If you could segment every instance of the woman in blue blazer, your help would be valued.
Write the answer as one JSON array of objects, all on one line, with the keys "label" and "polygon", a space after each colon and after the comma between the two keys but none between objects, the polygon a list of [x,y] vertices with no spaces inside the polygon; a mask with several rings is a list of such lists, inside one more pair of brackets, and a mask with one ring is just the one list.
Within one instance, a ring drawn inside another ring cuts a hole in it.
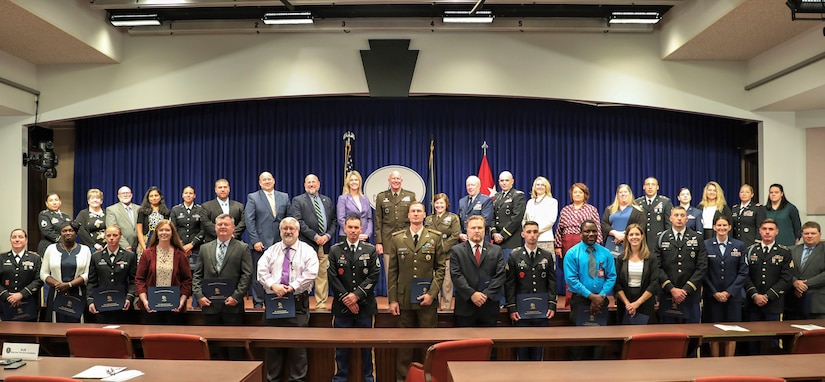
[{"label": "woman in blue blazer", "polygon": [[[748,267],[744,260],[746,252],[742,241],[732,238],[729,234],[731,227],[731,218],[725,215],[718,215],[714,220],[715,237],[705,240],[708,262],[707,272],[704,281],[703,297],[704,307],[704,313],[703,322],[737,322],[742,320],[742,306],[745,294],[744,286],[748,276]],[[731,341],[726,343],[726,355],[733,356],[735,348],[735,342]],[[720,348],[717,341],[711,345],[711,356],[719,356]]]}]

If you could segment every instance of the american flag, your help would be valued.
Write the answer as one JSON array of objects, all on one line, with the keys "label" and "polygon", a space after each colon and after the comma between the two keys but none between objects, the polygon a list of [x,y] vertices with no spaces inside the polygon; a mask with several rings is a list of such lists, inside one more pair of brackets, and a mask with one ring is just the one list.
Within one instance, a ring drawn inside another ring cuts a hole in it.
[{"label": "american flag", "polygon": [[352,153],[353,146],[352,143],[355,139],[355,135],[352,131],[348,131],[343,135],[343,139],[345,142],[345,147],[344,170],[344,178],[346,181],[347,174],[352,171],[355,170],[354,161]]}]

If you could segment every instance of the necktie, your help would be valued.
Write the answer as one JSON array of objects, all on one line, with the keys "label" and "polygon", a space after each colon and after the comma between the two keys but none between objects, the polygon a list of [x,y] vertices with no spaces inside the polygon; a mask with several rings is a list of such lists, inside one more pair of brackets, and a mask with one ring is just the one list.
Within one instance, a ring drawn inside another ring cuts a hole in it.
[{"label": "necktie", "polygon": [[679,242],[683,241],[682,240],[682,233],[677,233],[676,237],[676,241]]},{"label": "necktie", "polygon": [[647,199],[647,205],[650,206],[651,206],[652,203],[652,199]]},{"label": "necktie", "polygon": [[805,247],[802,255],[801,262],[800,266],[804,266],[808,256],[809,256],[812,250],[812,248],[810,247]]},{"label": "necktie", "polygon": [[110,257],[110,263],[114,265],[115,253],[109,253]]},{"label": "necktie", "polygon": [[770,249],[770,247],[768,246],[764,246],[763,249],[763,253],[768,253]]},{"label": "necktie", "polygon": [[267,195],[268,201],[274,217],[275,216],[277,215],[276,210],[276,206],[274,201],[274,197],[272,192],[268,192],[266,193]]},{"label": "necktie", "polygon": [[393,193],[393,197],[396,198],[398,197],[398,193]]},{"label": "necktie", "polygon": [[590,277],[596,277],[597,273],[597,267],[595,255],[595,248],[591,247],[587,247],[587,251],[589,255],[588,265],[588,269]]},{"label": "necktie", "polygon": [[468,200],[468,208],[471,208],[473,204],[473,197],[470,197]]},{"label": "necktie", "polygon": [[282,267],[281,280],[281,285],[289,285],[289,278],[291,263],[291,252],[290,254],[291,248],[287,246],[284,250],[284,259]]},{"label": "necktie", "polygon": [[529,254],[531,262],[535,259],[535,252],[531,251]]},{"label": "necktie", "polygon": [[474,253],[477,264],[478,265],[480,266],[481,258],[481,256],[480,245],[476,244]]},{"label": "necktie", "polygon": [[136,225],[135,224],[135,218],[133,214],[132,209],[130,205],[126,206],[125,205],[125,209],[129,218],[129,221],[132,226]]},{"label": "necktie", "polygon": [[414,246],[417,247],[418,245],[419,236],[418,234],[414,234],[413,236]]},{"label": "necktie", "polygon": [[16,264],[20,265],[19,264],[21,263],[22,255],[15,255],[15,260]]},{"label": "necktie", "polygon": [[217,262],[217,269],[220,270],[222,269],[223,263],[225,259],[226,249],[226,243],[221,243],[219,246],[216,256]]},{"label": "necktie", "polygon": [[187,214],[191,214],[191,207],[187,207],[186,210],[187,210]]},{"label": "necktie", "polygon": [[316,195],[313,199],[314,206],[316,215],[318,222],[319,233],[321,233],[325,232],[324,218],[322,217],[324,216],[320,205],[317,197]]}]

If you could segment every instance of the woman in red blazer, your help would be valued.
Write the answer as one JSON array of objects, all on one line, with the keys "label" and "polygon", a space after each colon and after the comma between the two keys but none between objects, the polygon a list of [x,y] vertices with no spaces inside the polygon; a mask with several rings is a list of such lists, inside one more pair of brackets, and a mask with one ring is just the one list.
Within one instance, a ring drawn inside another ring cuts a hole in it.
[{"label": "woman in red blazer", "polygon": [[[161,220],[157,225],[148,248],[143,252],[139,259],[135,282],[138,295],[143,309],[147,313],[145,322],[161,324],[178,324],[184,321],[183,315],[179,314],[185,312],[187,299],[191,295],[192,287],[192,273],[182,243],[173,224],[168,220]],[[149,309],[149,287],[180,286],[180,293],[178,299],[170,301],[167,305],[171,306],[171,310],[163,310]]]}]

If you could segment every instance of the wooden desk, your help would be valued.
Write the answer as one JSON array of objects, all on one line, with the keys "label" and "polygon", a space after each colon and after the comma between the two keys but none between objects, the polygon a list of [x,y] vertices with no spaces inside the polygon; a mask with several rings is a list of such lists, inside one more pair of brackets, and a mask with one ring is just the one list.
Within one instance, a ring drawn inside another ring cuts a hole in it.
[{"label": "wooden desk", "polygon": [[26,361],[27,365],[15,370],[6,370],[0,369],[0,380],[5,380],[5,377],[13,375],[29,375],[70,377],[95,365],[116,366],[123,366],[141,371],[145,374],[129,381],[197,381],[258,382],[265,381],[261,362],[257,361],[190,361],[168,360],[122,359],[69,358],[65,357],[42,357],[37,361]]},{"label": "wooden desk", "polygon": [[729,375],[782,377],[788,380],[819,380],[825,378],[825,368],[821,364],[824,357],[820,354],[813,355],[785,355],[709,358],[653,360],[566,361],[522,362],[448,362],[452,382],[496,382],[509,381],[532,382],[561,381],[628,382],[651,381],[676,382],[691,382],[695,377]]}]

